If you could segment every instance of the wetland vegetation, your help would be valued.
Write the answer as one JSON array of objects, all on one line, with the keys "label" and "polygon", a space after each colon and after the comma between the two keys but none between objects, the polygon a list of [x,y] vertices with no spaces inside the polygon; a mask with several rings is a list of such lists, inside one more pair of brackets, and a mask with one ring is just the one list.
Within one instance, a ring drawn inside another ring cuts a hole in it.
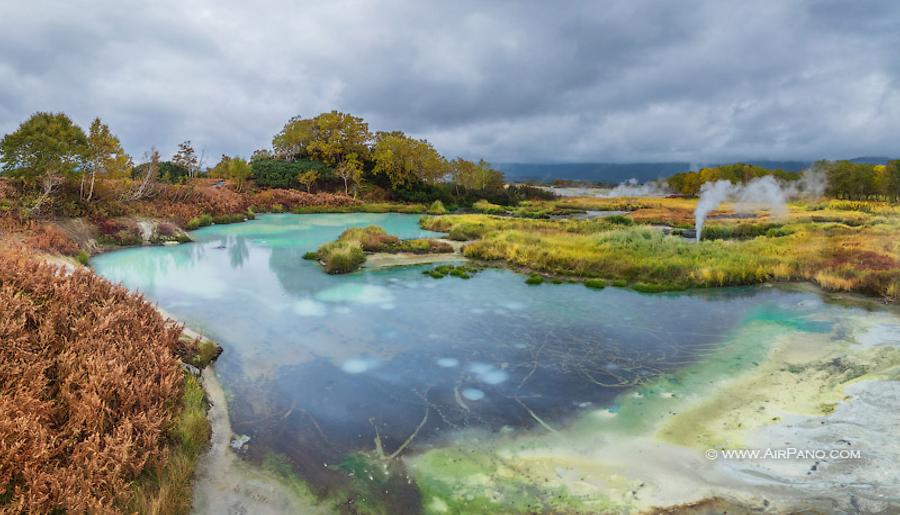
[{"label": "wetland vegetation", "polygon": [[[85,132],[63,114],[38,113],[4,139],[0,198],[2,330],[3,402],[10,404],[0,419],[0,507],[4,511],[123,511],[182,514],[195,507],[364,513],[571,512],[638,511],[708,502],[747,508],[893,510],[899,448],[888,437],[899,422],[870,406],[896,407],[900,335],[895,302],[900,294],[900,211],[896,204],[899,164],[818,163],[829,184],[818,196],[793,199],[782,212],[725,203],[710,211],[696,242],[698,195],[714,180],[746,185],[767,176],[788,190],[802,175],[745,165],[705,168],[663,181],[676,196],[556,198],[543,187],[510,184],[487,162],[442,158],[428,142],[394,132],[370,133],[364,120],[343,112],[289,120],[267,148],[248,159],[229,155],[204,170],[188,141],[166,162],[154,151],[137,167],[100,119]],[[705,449],[841,445],[846,438],[870,454],[853,466],[800,461],[785,469],[758,462],[743,468],[702,458]],[[221,343],[226,350],[201,381],[221,403],[211,436],[204,390],[195,374],[221,352],[211,341],[185,335],[146,301]],[[849,438],[839,430],[847,420],[862,418],[868,424]],[[862,293],[867,301],[828,293]]]}]

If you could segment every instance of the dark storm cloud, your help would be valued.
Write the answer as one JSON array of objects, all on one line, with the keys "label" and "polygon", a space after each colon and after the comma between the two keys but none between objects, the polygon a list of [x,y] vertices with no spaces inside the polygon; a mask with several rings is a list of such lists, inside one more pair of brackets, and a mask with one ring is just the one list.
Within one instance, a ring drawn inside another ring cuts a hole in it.
[{"label": "dark storm cloud", "polygon": [[7,132],[35,110],[65,111],[85,126],[94,115],[106,119],[137,158],[154,144],[169,154],[177,142],[189,138],[213,160],[222,152],[245,155],[267,143],[288,117],[338,109],[363,115],[376,130],[401,129],[434,142],[445,155],[521,161],[708,160],[754,158],[811,158],[900,153],[900,3],[819,1],[545,2],[426,2],[160,1],[151,3],[102,0],[64,3],[38,0],[0,4],[0,131]]}]

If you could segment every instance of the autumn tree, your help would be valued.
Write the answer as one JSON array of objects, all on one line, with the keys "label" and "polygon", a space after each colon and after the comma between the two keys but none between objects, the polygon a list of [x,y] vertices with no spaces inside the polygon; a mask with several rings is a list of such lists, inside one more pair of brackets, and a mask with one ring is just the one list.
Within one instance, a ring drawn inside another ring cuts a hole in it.
[{"label": "autumn tree", "polygon": [[435,183],[439,181],[447,174],[448,168],[447,162],[433,147],[427,140],[414,139],[400,132],[382,132],[377,134],[372,156],[375,163],[373,174],[386,176],[390,181],[392,187],[396,188],[409,187],[419,183]]},{"label": "autumn tree", "polygon": [[323,113],[311,119],[293,117],[273,139],[273,147],[277,158],[291,161],[301,158],[307,158],[320,161],[331,167],[337,166],[349,154],[354,153],[362,160],[368,159],[371,135],[368,129],[368,124],[358,117],[336,111]]},{"label": "autumn tree", "polygon": [[283,128],[273,139],[274,158],[290,161],[305,156],[307,146],[314,138],[316,134],[314,119],[306,119],[298,116],[290,119]]},{"label": "autumn tree", "polygon": [[319,177],[319,172],[315,170],[307,170],[302,172],[297,175],[297,181],[306,188],[307,193],[311,193],[311,189],[314,184],[318,181]]},{"label": "autumn tree", "polygon": [[502,172],[493,169],[490,164],[483,159],[476,163],[458,157],[450,163],[451,176],[454,183],[466,190],[477,190],[481,191],[491,189],[498,189],[503,187],[504,180]]},{"label": "autumn tree", "polygon": [[[84,172],[81,179],[80,195],[83,200],[90,202],[92,198],[97,175],[99,173],[109,177],[115,177],[120,178],[128,175],[133,166],[131,158],[123,149],[119,140],[99,118],[95,118],[90,127],[87,137],[87,143],[85,155]],[[86,179],[89,174],[90,180],[87,192],[85,192]]]},{"label": "autumn tree", "polygon": [[339,164],[335,170],[335,174],[344,181],[345,194],[349,194],[349,184],[352,183],[355,190],[362,179],[362,164],[355,153],[351,153]]},{"label": "autumn tree", "polygon": [[250,164],[245,160],[238,156],[231,157],[223,154],[219,162],[210,170],[211,176],[229,180],[233,184],[236,191],[241,192],[252,172]]},{"label": "autumn tree", "polygon": [[17,130],[4,136],[0,143],[2,170],[11,176],[20,178],[27,187],[39,187],[40,193],[31,210],[36,213],[46,201],[50,198],[66,176],[79,171],[84,164],[87,147],[87,138],[82,129],[63,113],[38,112],[20,125]]}]

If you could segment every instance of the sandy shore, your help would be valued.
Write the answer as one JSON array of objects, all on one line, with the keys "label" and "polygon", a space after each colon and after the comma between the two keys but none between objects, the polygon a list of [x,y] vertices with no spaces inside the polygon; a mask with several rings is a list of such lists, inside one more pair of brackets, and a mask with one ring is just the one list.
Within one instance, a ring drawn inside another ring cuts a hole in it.
[{"label": "sandy shore", "polygon": [[[202,381],[211,406],[208,415],[212,428],[210,449],[200,457],[194,482],[194,502],[193,513],[204,514],[247,514],[260,515],[294,513],[314,514],[332,512],[319,505],[301,483],[286,480],[273,472],[246,463],[238,456],[231,444],[237,436],[232,431],[229,420],[226,396],[216,376],[213,365],[202,371]],[[253,445],[251,440],[243,445]]]},{"label": "sandy shore", "polygon": [[437,263],[458,262],[468,260],[462,254],[463,242],[446,239],[434,239],[437,241],[446,243],[452,246],[454,250],[453,253],[419,254],[409,253],[374,253],[367,255],[363,268],[373,269],[400,266],[406,266]]}]

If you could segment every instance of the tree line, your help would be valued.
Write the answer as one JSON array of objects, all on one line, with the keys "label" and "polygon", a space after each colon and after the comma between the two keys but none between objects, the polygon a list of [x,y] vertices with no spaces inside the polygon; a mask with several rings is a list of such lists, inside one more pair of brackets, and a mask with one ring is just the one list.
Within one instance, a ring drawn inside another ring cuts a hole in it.
[{"label": "tree line", "polygon": [[152,148],[137,166],[107,125],[97,117],[86,132],[63,113],[37,112],[0,141],[0,172],[21,184],[24,191],[35,196],[30,210],[37,211],[64,185],[79,184],[78,202],[89,203],[95,200],[94,191],[98,178],[134,182],[128,201],[146,194],[150,182],[183,184],[201,176],[228,180],[236,191],[241,192],[251,183],[258,188],[291,188],[314,192],[337,192],[349,195],[401,201],[426,201],[441,200],[452,205],[468,205],[482,198],[511,205],[524,198],[547,195],[537,188],[523,187],[504,188],[504,175],[485,161],[471,161],[458,157],[450,161],[439,154],[429,141],[411,137],[400,131],[372,132],[362,118],[333,110],[310,118],[294,117],[273,137],[271,147],[253,152],[249,158],[224,155],[213,166],[206,166],[203,153],[198,154],[189,140],[181,143],[173,156],[166,161]]},{"label": "tree line", "polygon": [[[844,160],[838,161],[819,160],[811,166],[810,170],[823,174],[827,182],[825,194],[834,198],[854,200],[880,200],[896,202],[900,199],[900,160],[893,160],[883,164],[858,163]],[[797,181],[803,177],[804,172],[792,172],[779,169],[768,169],[745,163],[726,165],[704,168],[698,171],[687,171],[670,176],[665,181],[673,193],[694,196],[698,195],[703,183],[720,180],[728,180],[733,183],[746,183],[755,178],[771,175],[783,181]]]},{"label": "tree line", "polygon": [[[200,177],[227,179],[238,193],[248,187],[298,189],[310,192],[334,192],[374,199],[419,202],[439,200],[450,206],[468,206],[482,198],[496,204],[513,205],[527,198],[548,198],[548,192],[529,186],[505,186],[503,174],[484,160],[472,161],[459,157],[448,161],[427,140],[414,138],[400,131],[371,132],[363,118],[333,110],[310,118],[292,117],[272,139],[271,147],[254,151],[249,158],[223,155],[214,166],[206,166],[203,151],[199,155],[188,140],[178,145],[176,153],[165,161],[154,148],[148,152],[143,163],[136,166],[108,125],[96,117],[86,132],[63,113],[37,112],[0,141],[0,172],[19,183],[30,201],[30,211],[39,212],[64,185],[77,191],[75,202],[95,203],[98,178],[130,182],[120,201],[135,200],[148,196],[153,182],[186,183]],[[819,161],[813,167],[828,176],[827,194],[837,198],[900,201],[900,160],[878,165],[840,161]],[[743,183],[768,174],[787,182],[800,179],[802,173],[768,169],[748,164],[739,163],[674,174],[665,180],[672,192],[696,196],[704,182],[723,180]]]}]

